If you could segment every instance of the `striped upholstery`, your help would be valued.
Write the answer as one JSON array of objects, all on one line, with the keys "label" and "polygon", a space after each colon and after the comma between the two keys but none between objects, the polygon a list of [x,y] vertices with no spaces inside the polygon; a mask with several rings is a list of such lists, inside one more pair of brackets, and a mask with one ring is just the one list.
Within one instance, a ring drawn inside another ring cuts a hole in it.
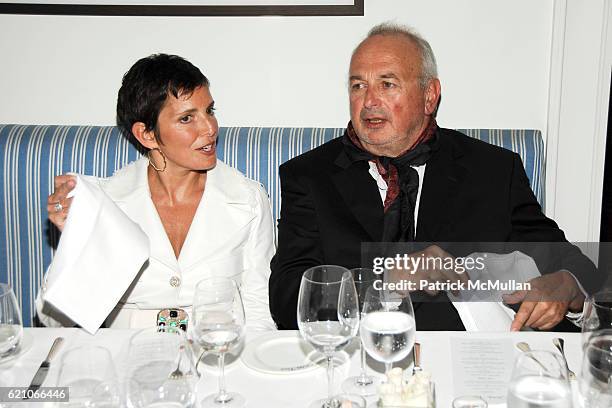
[{"label": "striped upholstery", "polygon": [[[75,172],[98,176],[108,176],[139,156],[138,151],[122,137],[116,127],[78,126],[50,126],[0,125],[0,151],[2,155],[0,219],[0,282],[8,282],[15,290],[22,309],[24,324],[31,324],[36,294],[58,238],[46,217],[46,197],[53,189],[53,176],[68,172]],[[287,160],[342,134],[344,129],[320,128],[242,128],[221,128],[218,144],[219,157],[251,178],[260,181],[268,190],[276,219],[280,210],[280,187],[278,179],[278,166]],[[544,199],[544,150],[540,132],[536,130],[477,130],[460,130],[472,137],[513,150],[521,155],[532,187],[541,204]]]}]

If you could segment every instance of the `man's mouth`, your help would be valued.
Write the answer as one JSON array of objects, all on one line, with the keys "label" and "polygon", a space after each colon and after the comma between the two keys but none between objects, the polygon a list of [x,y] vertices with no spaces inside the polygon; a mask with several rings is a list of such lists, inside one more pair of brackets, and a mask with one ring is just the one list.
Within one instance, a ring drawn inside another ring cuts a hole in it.
[{"label": "man's mouth", "polygon": [[367,117],[363,118],[363,122],[365,122],[365,125],[370,128],[379,128],[385,125],[386,119],[379,117]]}]

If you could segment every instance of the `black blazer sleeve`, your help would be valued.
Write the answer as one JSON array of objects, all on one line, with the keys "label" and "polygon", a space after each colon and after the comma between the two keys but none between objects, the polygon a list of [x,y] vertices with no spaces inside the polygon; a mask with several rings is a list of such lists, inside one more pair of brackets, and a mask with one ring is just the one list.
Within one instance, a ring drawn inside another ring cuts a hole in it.
[{"label": "black blazer sleeve", "polygon": [[319,235],[318,222],[314,202],[312,201],[307,181],[299,179],[293,175],[288,163],[280,166],[279,173],[281,188],[281,212],[278,224],[278,246],[277,251],[271,262],[271,274],[269,282],[269,301],[272,317],[280,329],[297,329],[296,317],[298,296],[301,279],[304,271],[313,266],[323,264],[323,259]]},{"label": "black blazer sleeve", "polygon": [[532,191],[520,157],[514,153],[513,167],[510,192],[510,204],[512,231],[509,241],[526,243],[523,252],[532,256],[542,274],[550,273],[564,269],[569,271],[576,277],[587,293],[592,293],[600,289],[605,279],[604,274],[597,270],[594,264],[582,253],[578,247],[568,242],[563,232],[554,221],[544,215]]}]

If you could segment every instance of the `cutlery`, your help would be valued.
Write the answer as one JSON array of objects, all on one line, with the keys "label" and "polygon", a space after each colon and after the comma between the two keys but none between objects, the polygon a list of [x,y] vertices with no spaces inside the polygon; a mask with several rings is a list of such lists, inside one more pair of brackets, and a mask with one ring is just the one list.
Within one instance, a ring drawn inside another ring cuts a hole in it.
[{"label": "cutlery", "polygon": [[416,342],[415,343],[413,349],[413,359],[414,363],[413,368],[413,376],[416,372],[420,372],[422,371],[422,367],[420,365],[420,343]]},{"label": "cutlery", "polygon": [[566,368],[568,372],[569,379],[572,380],[576,379],[576,375],[575,374],[572,370],[570,370],[566,357],[564,353],[564,340],[561,338],[553,338],[553,343],[557,349],[558,349],[562,356],[565,362]]},{"label": "cutlery", "polygon": [[[62,337],[57,337],[54,341],[50,349],[46,358],[40,365],[38,369],[29,386],[28,391],[35,391],[39,389],[42,385],[48,373],[50,366],[50,364],[64,340]],[[28,395],[28,393],[25,394]]]},{"label": "cutlery", "polygon": [[203,360],[204,356],[208,354],[209,353],[207,350],[203,350],[199,356],[196,363],[195,368],[196,373],[199,379],[200,377],[201,379],[202,375],[199,370],[199,368],[198,368],[201,361]]},{"label": "cutlery", "polygon": [[182,371],[180,369],[180,365],[181,363],[184,350],[184,346],[181,345],[179,349],[179,357],[177,367],[174,371],[169,374],[168,378],[174,380],[181,379],[184,375]]},{"label": "cutlery", "polygon": [[[520,342],[516,344],[516,347],[520,350],[524,352],[528,352],[532,351],[528,343],[524,342]],[[544,370],[548,371],[547,367],[534,357],[530,355],[530,358],[543,368]]]}]

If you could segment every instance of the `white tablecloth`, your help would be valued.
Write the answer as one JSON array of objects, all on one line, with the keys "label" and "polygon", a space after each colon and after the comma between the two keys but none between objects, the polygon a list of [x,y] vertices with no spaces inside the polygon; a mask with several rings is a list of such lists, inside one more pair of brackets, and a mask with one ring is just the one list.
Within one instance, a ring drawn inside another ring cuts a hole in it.
[{"label": "white tablecloth", "polygon": [[[581,360],[580,333],[537,333],[533,332],[505,333],[427,332],[417,332],[416,340],[422,344],[421,366],[431,372],[436,385],[437,407],[451,407],[451,402],[455,395],[451,359],[451,338],[512,339],[512,345],[519,341],[527,341],[533,348],[554,351],[551,338],[561,336],[566,340],[565,349],[570,368],[579,373]],[[15,386],[24,387],[28,385],[41,362],[45,357],[54,339],[59,336],[65,337],[65,343],[54,361],[44,386],[54,386],[56,380],[62,353],[70,348],[86,344],[102,345],[108,348],[115,357],[119,372],[129,339],[133,331],[102,329],[94,337],[79,329],[28,328],[24,330],[24,336],[30,336],[33,341],[33,346],[17,359],[0,365],[0,386]],[[327,391],[325,369],[317,370],[299,374],[283,375],[272,375],[259,373],[246,367],[239,358],[226,366],[226,383],[229,391],[238,391],[246,397],[248,407],[305,407],[313,400],[324,397]],[[217,385],[216,369],[207,365],[204,374],[198,385],[198,400],[216,391]],[[356,375],[359,371],[359,356],[355,351],[350,362],[337,369],[335,375],[336,390],[340,392],[340,384],[348,375]],[[520,353],[514,346],[506,352],[516,354]],[[247,341],[256,337],[258,333],[248,333]],[[382,366],[373,363],[373,367],[382,373]],[[42,404],[28,403],[28,406],[45,406]],[[25,403],[18,403],[17,407],[26,407]]]}]

